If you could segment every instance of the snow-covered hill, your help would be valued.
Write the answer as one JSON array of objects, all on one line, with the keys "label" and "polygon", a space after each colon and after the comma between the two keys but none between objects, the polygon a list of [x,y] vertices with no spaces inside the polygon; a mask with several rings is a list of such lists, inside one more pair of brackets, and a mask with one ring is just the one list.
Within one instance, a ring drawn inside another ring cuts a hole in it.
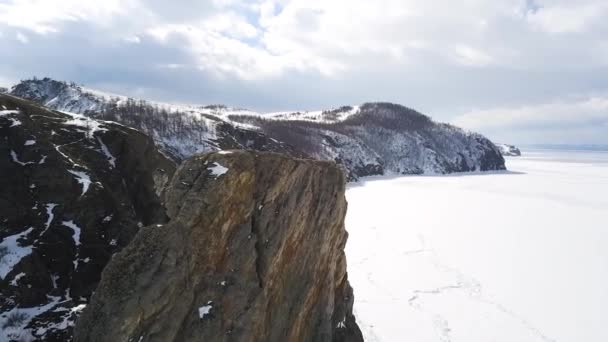
[{"label": "snow-covered hill", "polygon": [[294,156],[336,161],[344,166],[351,180],[363,176],[385,174],[404,174],[447,173],[464,171],[505,170],[504,161],[497,147],[485,137],[446,124],[436,123],[426,116],[406,107],[389,103],[368,103],[357,106],[345,106],[330,110],[263,113],[217,105],[203,106],[167,104],[134,99],[84,88],[77,85],[45,78],[41,80],[31,80],[23,81],[12,88],[11,93],[37,102],[56,110],[79,113],[98,118],[115,121],[143,131],[152,137],[161,148],[175,159],[182,159],[195,153],[227,149],[250,149],[288,153]]}]

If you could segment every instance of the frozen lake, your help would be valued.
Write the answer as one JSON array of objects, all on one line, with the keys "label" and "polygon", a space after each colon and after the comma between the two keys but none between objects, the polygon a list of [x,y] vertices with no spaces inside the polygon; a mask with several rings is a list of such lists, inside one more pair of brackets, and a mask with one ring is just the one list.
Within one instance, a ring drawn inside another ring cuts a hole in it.
[{"label": "frozen lake", "polygon": [[523,157],[507,159],[508,173],[442,176],[413,176],[370,180],[350,186],[346,193],[349,205],[346,223],[350,236],[346,248],[349,276],[355,295],[355,314],[367,341],[508,342],[548,341],[565,342],[608,342],[608,186],[608,152],[572,152],[535,150],[525,152]]}]

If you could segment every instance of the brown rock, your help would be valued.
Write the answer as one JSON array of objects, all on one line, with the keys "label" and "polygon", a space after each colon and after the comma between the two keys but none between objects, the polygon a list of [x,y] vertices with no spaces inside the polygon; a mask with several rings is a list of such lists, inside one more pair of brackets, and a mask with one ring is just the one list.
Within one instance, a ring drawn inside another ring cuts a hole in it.
[{"label": "brown rock", "polygon": [[214,153],[190,158],[182,164],[166,189],[164,197],[170,224],[144,227],[123,251],[115,255],[102,274],[102,279],[91,302],[77,322],[75,341],[363,341],[352,313],[353,295],[347,279],[344,249],[347,237],[344,225],[346,203],[344,195],[345,181],[343,174],[333,163],[289,158],[278,154],[237,151],[228,154]]}]

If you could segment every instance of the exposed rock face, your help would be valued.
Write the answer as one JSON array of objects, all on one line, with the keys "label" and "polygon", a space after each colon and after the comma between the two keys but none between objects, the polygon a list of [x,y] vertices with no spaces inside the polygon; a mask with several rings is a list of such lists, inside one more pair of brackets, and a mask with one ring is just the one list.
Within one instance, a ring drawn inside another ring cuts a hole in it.
[{"label": "exposed rock face", "polygon": [[342,165],[350,181],[368,175],[399,174],[447,173],[470,171],[505,170],[504,160],[496,146],[482,135],[465,131],[450,125],[435,122],[428,117],[409,108],[391,103],[366,103],[359,106],[345,106],[331,110],[317,111],[301,111],[265,114],[222,106],[180,106],[136,100],[86,89],[75,85],[49,79],[24,81],[11,89],[13,94],[31,99],[55,109],[85,114],[92,117],[116,121],[141,130],[152,137],[160,148],[178,160],[188,157],[195,153],[214,151],[222,149],[251,149],[284,153],[297,157],[311,157],[316,159],[334,161]]},{"label": "exposed rock face", "polygon": [[348,236],[343,226],[346,209],[344,175],[334,163],[308,160],[299,160],[276,154],[235,151],[214,153],[190,158],[181,165],[165,191],[164,198],[171,221],[165,225],[151,225],[140,230],[130,245],[112,258],[91,301],[78,321],[75,334],[75,341],[363,341],[352,313],[353,296],[347,278],[344,248]]},{"label": "exposed rock face", "polygon": [[512,145],[497,143],[496,145],[499,149],[502,155],[505,156],[521,156],[521,151],[516,147]]},{"label": "exposed rock face", "polygon": [[160,200],[160,191],[175,171],[175,164],[157,151],[152,140],[138,131],[113,123],[92,120],[83,116],[69,115],[45,109],[33,103],[7,95],[0,95],[0,217],[0,341],[29,340],[63,341],[70,340],[75,319],[98,284],[102,270],[113,254],[129,243],[142,225],[164,223],[168,219]]}]

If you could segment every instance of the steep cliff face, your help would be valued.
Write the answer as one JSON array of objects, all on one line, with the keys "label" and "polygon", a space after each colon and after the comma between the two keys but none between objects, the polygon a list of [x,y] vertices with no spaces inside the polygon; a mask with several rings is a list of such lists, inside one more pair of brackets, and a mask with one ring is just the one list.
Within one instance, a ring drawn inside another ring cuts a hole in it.
[{"label": "steep cliff face", "polygon": [[195,156],[183,162],[166,189],[164,197],[170,222],[164,225],[151,225],[140,230],[131,244],[114,256],[104,271],[98,289],[77,323],[75,341],[363,341],[352,313],[353,296],[347,278],[344,248],[348,236],[343,226],[346,209],[344,175],[334,163],[295,159],[272,153],[234,151]]},{"label": "steep cliff face", "polygon": [[214,151],[222,149],[250,149],[285,153],[297,157],[311,157],[317,159],[334,161],[342,165],[351,181],[368,175],[398,174],[447,173],[469,171],[505,170],[504,160],[498,149],[490,140],[479,134],[468,132],[453,126],[435,122],[428,117],[404,106],[388,103],[366,103],[359,106],[345,106],[335,109],[319,111],[299,111],[275,113],[260,113],[217,105],[213,106],[181,106],[130,99],[123,96],[110,95],[58,81],[45,79],[24,81],[12,88],[13,94],[31,99],[55,109],[81,113],[94,117],[116,121],[141,130],[152,137],[160,148],[178,160],[188,157],[195,153]]},{"label": "steep cliff face", "polygon": [[167,222],[167,217],[160,200],[160,191],[175,171],[175,164],[157,151],[152,140],[137,131],[114,123],[92,120],[83,116],[55,112],[15,97],[0,94],[0,206],[0,341],[26,341],[33,340],[64,341],[70,339],[75,318],[86,304],[112,254],[120,250],[134,237],[140,226]]}]

